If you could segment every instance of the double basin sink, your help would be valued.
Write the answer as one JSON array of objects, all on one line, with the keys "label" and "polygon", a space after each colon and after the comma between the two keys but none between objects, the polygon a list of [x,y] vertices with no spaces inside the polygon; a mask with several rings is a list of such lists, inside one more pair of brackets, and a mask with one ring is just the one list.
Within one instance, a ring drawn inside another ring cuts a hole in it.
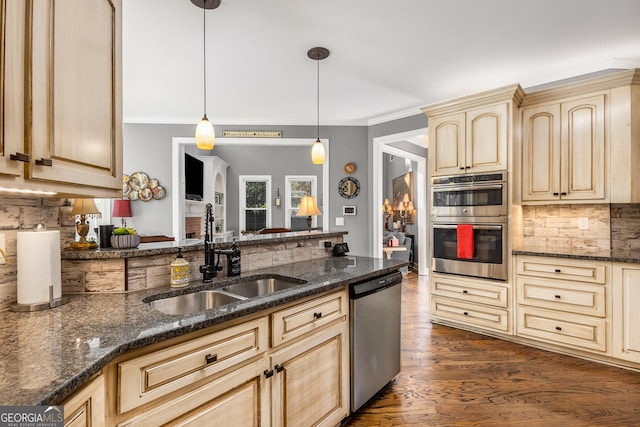
[{"label": "double basin sink", "polygon": [[148,302],[151,307],[166,314],[176,315],[189,314],[219,307],[235,302],[269,294],[305,284],[307,281],[299,279],[277,276],[267,276],[269,277],[254,278],[212,289],[198,291],[165,298],[156,299]]}]

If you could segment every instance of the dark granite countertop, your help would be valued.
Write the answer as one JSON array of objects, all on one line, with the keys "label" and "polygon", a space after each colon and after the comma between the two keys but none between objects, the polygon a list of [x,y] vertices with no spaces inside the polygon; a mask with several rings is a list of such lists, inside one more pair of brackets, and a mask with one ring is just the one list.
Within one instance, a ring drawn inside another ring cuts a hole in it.
[{"label": "dark granite countertop", "polygon": [[560,258],[577,259],[603,261],[634,263],[640,263],[640,250],[608,250],[604,251],[581,249],[577,249],[565,250],[546,247],[533,247],[529,248],[514,248],[512,252],[515,255],[525,255],[542,256]]},{"label": "dark granite countertop", "polygon": [[[0,311],[0,405],[47,405],[60,403],[115,357],[132,350],[250,314],[392,271],[404,266],[406,262],[365,257],[347,256],[313,260],[248,272],[235,279],[222,278],[220,282],[206,285],[201,282],[194,282],[184,288],[173,289],[168,286],[124,294],[70,295],[68,303],[57,308],[34,312]],[[142,300],[147,297],[166,296],[214,287],[244,278],[272,274],[308,280],[307,284],[259,297],[188,315],[167,315],[155,310]]]},{"label": "dark granite countertop", "polygon": [[[113,249],[83,250],[61,250],[61,258],[67,260],[90,259],[109,259],[141,257],[177,253],[179,247],[185,252],[203,250],[203,239],[187,239],[178,241],[167,241],[151,243],[141,243],[138,248],[130,249]],[[254,246],[262,244],[273,244],[312,239],[338,237],[349,233],[345,231],[333,232],[297,232],[266,234],[220,237],[215,238],[216,247],[220,249],[230,248],[234,241],[238,247],[249,246]]]}]

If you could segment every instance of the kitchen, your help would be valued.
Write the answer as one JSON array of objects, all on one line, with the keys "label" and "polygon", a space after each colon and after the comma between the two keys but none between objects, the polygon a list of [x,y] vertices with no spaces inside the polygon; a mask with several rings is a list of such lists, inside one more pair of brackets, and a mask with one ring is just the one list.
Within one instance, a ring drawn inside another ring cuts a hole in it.
[{"label": "kitchen", "polygon": [[[64,200],[52,203],[47,198],[43,199],[29,200],[27,201],[19,199],[10,199],[11,203],[3,203],[3,207],[7,205],[9,211],[12,225],[8,227],[9,233],[14,233],[20,226],[30,224],[41,221],[51,222],[50,228],[55,228],[63,226],[57,221],[64,221],[69,228],[72,228],[71,220],[58,213],[62,210],[70,208],[58,206],[54,203],[64,204]],[[367,247],[368,237],[354,233],[349,228],[349,239],[354,239],[354,243],[351,248],[361,248],[357,251],[365,254]],[[335,162],[333,167],[336,169],[341,169],[340,161],[344,153],[340,151],[340,144],[336,144],[337,150],[330,152],[340,160]],[[356,163],[366,164],[368,161],[368,155],[364,149],[359,155],[361,156]],[[188,132],[180,130],[177,133],[191,134],[193,125],[188,125]],[[359,140],[359,144],[363,149],[367,144],[367,140]],[[25,186],[31,186],[33,181],[25,182]],[[10,301],[12,300],[11,296],[7,297],[3,293],[3,297]],[[339,208],[339,203],[334,203],[335,209]],[[365,173],[366,169],[362,166],[361,173]],[[24,214],[31,215],[25,220]],[[334,174],[335,180],[337,183],[337,174]],[[361,208],[359,212],[368,212]],[[67,186],[66,191],[72,192]],[[105,192],[102,196],[109,196]],[[578,214],[582,218],[585,214]],[[6,295],[11,295],[10,290]],[[381,131],[378,129],[374,131]],[[337,198],[338,196],[331,196]],[[68,239],[69,234],[66,235]],[[12,254],[16,252],[11,251]]]}]

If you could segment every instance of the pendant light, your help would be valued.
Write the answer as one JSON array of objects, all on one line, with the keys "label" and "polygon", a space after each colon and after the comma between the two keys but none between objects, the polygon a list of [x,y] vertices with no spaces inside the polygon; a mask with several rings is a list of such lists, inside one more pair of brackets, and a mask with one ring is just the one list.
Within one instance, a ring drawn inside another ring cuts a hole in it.
[{"label": "pendant light", "polygon": [[196,147],[203,150],[211,150],[214,148],[215,140],[215,132],[212,124],[208,119],[206,113],[206,38],[206,10],[218,8],[222,0],[190,0],[193,4],[203,9],[203,80],[204,92],[203,96],[204,100],[204,113],[203,117],[197,125],[195,135]]},{"label": "pendant light", "polygon": [[317,141],[313,144],[311,154],[313,164],[324,164],[325,160],[325,148],[320,140],[319,121],[319,109],[320,101],[319,103],[320,87],[320,77],[319,66],[320,60],[326,59],[330,53],[328,49],[321,47],[313,47],[306,53],[309,58],[317,61]]}]

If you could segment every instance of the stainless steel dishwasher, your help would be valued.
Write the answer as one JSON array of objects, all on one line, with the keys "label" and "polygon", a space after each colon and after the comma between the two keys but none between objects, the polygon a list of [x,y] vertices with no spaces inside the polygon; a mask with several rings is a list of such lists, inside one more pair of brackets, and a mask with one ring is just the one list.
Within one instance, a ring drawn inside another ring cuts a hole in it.
[{"label": "stainless steel dishwasher", "polygon": [[401,289],[402,275],[399,271],[376,278],[350,285],[350,334],[351,356],[351,410],[353,413],[400,373],[401,366],[401,346],[400,342],[401,310]]}]

